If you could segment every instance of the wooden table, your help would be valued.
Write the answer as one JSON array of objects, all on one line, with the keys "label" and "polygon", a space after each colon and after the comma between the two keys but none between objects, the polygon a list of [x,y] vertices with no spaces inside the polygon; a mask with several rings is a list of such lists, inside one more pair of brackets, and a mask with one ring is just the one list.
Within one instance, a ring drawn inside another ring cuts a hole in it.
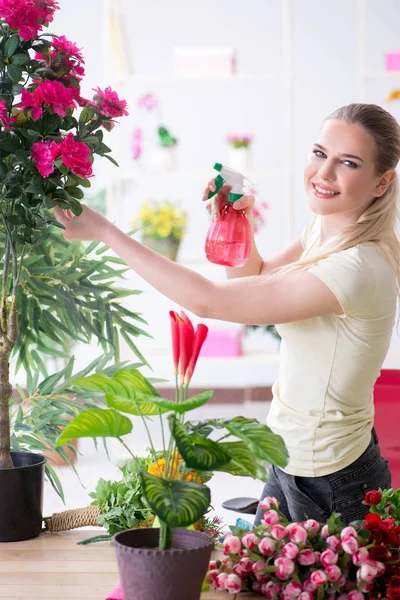
[{"label": "wooden table", "polygon": [[[0,600],[104,600],[114,588],[118,579],[118,572],[115,554],[110,542],[104,542],[83,546],[76,545],[77,541],[96,535],[102,532],[85,530],[77,530],[69,532],[55,534],[45,533],[38,538],[22,542],[0,543]],[[200,600],[222,600],[237,597],[220,592],[204,592]],[[240,600],[247,598],[257,598],[252,594],[240,594]]]}]

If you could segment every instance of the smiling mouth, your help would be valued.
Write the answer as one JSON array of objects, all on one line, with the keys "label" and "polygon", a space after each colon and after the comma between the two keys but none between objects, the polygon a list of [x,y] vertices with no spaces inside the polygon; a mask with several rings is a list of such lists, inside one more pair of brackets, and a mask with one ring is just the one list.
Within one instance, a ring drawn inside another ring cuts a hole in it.
[{"label": "smiling mouth", "polygon": [[341,192],[332,191],[324,189],[313,183],[312,182],[312,186],[315,193],[319,196],[328,197],[332,197],[337,195]]}]

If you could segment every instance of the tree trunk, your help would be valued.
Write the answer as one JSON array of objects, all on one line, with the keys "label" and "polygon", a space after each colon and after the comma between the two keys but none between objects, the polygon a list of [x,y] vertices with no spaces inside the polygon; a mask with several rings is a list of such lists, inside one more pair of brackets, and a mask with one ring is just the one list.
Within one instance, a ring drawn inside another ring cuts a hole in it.
[{"label": "tree trunk", "polygon": [[12,388],[9,375],[9,359],[12,347],[9,341],[3,337],[0,341],[0,469],[13,467],[13,464],[10,452],[10,430],[9,407],[9,401],[12,394]]}]

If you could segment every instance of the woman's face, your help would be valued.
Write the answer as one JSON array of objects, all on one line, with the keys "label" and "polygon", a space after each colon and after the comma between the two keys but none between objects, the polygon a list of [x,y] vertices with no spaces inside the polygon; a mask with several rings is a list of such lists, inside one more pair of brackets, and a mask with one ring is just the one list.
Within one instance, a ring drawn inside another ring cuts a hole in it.
[{"label": "woman's face", "polygon": [[319,215],[343,214],[348,217],[353,215],[357,219],[371,202],[374,197],[381,194],[379,184],[381,177],[376,175],[374,159],[374,153],[375,147],[373,138],[359,125],[349,124],[341,120],[332,119],[325,122],[322,127],[308,160],[304,174],[304,180],[312,211]]}]

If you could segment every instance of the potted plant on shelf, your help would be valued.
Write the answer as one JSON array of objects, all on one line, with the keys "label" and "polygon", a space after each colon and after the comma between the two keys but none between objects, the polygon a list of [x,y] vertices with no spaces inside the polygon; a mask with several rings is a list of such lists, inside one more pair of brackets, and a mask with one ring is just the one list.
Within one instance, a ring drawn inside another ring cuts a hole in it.
[{"label": "potted plant on shelf", "polygon": [[[265,461],[283,466],[287,463],[287,452],[282,439],[256,420],[239,417],[231,419],[207,419],[200,422],[185,420],[186,413],[205,404],[212,397],[212,392],[204,392],[188,399],[188,388],[203,343],[209,329],[200,323],[196,330],[186,315],[170,312],[176,382],[175,402],[163,399],[148,380],[136,369],[123,369],[111,377],[100,374],[75,380],[76,385],[105,394],[106,408],[95,408],[82,412],[64,429],[57,442],[61,444],[78,437],[113,437],[119,440],[136,461],[136,458],[122,438],[132,430],[132,420],[125,415],[138,416],[146,427],[153,456],[157,455],[148,423],[149,417],[159,417],[165,465],[163,469],[158,465],[154,474],[138,465],[139,476],[146,502],[159,520],[160,528],[128,530],[117,534],[114,539],[122,586],[125,600],[138,600],[145,597],[154,600],[195,600],[199,598],[203,579],[212,547],[211,539],[201,532],[184,529],[200,519],[210,505],[210,491],[207,485],[183,479],[188,469],[198,472],[224,471],[235,475],[266,479]],[[176,449],[183,460],[178,464],[176,457]],[[169,439],[166,434],[165,420],[168,424]]]},{"label": "potted plant on shelf", "polygon": [[249,134],[238,134],[229,134],[226,138],[229,148],[228,165],[241,173],[246,174],[251,168],[251,157],[250,150],[253,139],[253,136]]},{"label": "potted plant on shelf", "polygon": [[140,209],[137,219],[133,222],[133,227],[138,228],[141,232],[143,244],[171,259],[176,260],[180,244],[186,231],[187,225],[187,212],[175,204],[168,201],[161,202],[151,201],[147,201]]},{"label": "potted plant on shelf", "polygon": [[[162,123],[163,121],[160,110],[158,98],[152,93],[146,93],[138,99],[138,107],[149,112],[155,113],[159,124],[157,125],[156,132],[157,140],[155,146],[152,150],[151,161],[151,169],[155,171],[173,171],[176,167],[176,148],[178,141]],[[143,133],[141,128],[136,128],[133,133],[132,140],[132,155],[134,160],[138,160],[142,153],[142,143]]]},{"label": "potted plant on shelf", "polygon": [[[0,3],[0,126],[0,183],[2,192],[0,203],[0,232],[3,240],[2,279],[0,306],[0,487],[3,491],[0,518],[0,541],[27,539],[39,534],[41,527],[41,502],[45,459],[39,454],[10,452],[10,429],[9,404],[12,391],[9,360],[14,349],[18,348],[21,326],[19,322],[18,297],[24,263],[28,260],[32,248],[46,239],[50,226],[59,225],[46,210],[58,205],[78,216],[82,210],[79,200],[83,198],[83,188],[89,187],[93,161],[95,154],[113,159],[107,154],[111,151],[103,142],[102,126],[108,130],[113,127],[115,117],[127,114],[126,105],[109,87],[103,91],[97,88],[93,100],[85,100],[80,94],[80,81],[84,73],[83,58],[78,47],[63,36],[41,33],[43,27],[53,20],[53,15],[58,6],[56,0],[22,0],[18,3],[4,0]],[[79,118],[75,116],[78,106],[82,108]],[[40,310],[36,314],[36,319],[41,319]]]}]

